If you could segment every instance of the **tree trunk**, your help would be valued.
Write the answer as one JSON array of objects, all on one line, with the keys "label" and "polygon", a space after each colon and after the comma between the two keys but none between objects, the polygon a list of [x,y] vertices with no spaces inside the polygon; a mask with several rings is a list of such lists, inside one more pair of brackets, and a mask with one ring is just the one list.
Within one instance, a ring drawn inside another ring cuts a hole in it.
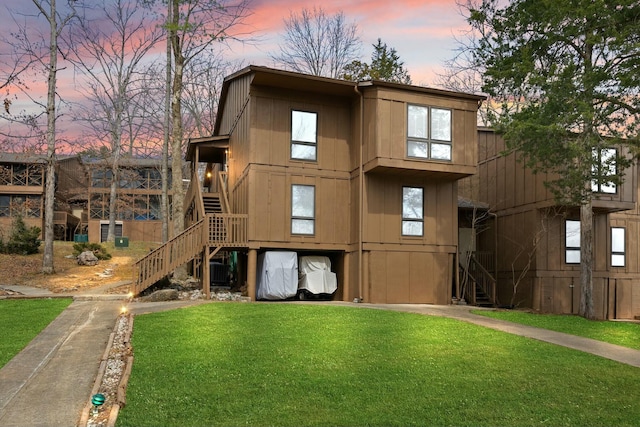
[{"label": "tree trunk", "polygon": [[580,210],[580,221],[581,233],[580,246],[581,250],[580,261],[580,278],[581,288],[579,310],[579,315],[589,319],[595,319],[595,315],[593,303],[593,283],[592,279],[593,261],[593,218],[592,201],[589,197],[587,201],[582,204]]},{"label": "tree trunk", "polygon": [[[169,239],[169,208],[168,185],[169,170],[168,166],[169,156],[169,151],[171,103],[171,66],[172,62],[171,53],[171,38],[167,32],[166,55],[166,67],[165,90],[164,132],[163,140],[161,174],[162,184],[161,205],[162,227],[162,241],[165,242]],[[172,2],[167,2],[168,14],[167,21],[172,23]]]},{"label": "tree trunk", "polygon": [[109,219],[107,238],[107,242],[115,242],[115,233],[116,211],[117,194],[118,182],[118,162],[114,160],[111,170],[112,172],[112,180],[110,186],[109,209]]},{"label": "tree trunk", "polygon": [[47,159],[45,201],[44,248],[42,272],[45,274],[50,274],[54,273],[53,243],[54,239],[53,219],[54,215],[55,179],[56,113],[55,103],[56,89],[57,57],[57,24],[56,5],[55,0],[50,0],[50,12],[48,16],[50,26],[49,65],[48,81],[47,114]]},{"label": "tree trunk", "polygon": [[[183,74],[185,59],[183,55],[181,41],[175,29],[171,35],[172,40],[174,63],[175,69],[173,78],[172,93],[172,139],[171,144],[172,166],[172,214],[174,237],[181,233],[184,229],[184,195],[182,166],[183,162],[182,155],[182,128],[181,99],[183,88]],[[174,276],[179,279],[186,278],[186,267],[178,267],[174,272]],[[172,0],[174,14],[173,19],[177,30],[177,22],[179,6],[178,0]]]}]

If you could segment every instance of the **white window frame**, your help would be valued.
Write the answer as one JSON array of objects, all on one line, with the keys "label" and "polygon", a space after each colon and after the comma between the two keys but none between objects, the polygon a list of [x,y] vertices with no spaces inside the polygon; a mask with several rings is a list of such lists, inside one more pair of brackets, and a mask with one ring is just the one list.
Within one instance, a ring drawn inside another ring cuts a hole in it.
[{"label": "white window frame", "polygon": [[[451,109],[413,104],[407,104],[407,153],[407,157],[417,159],[422,159],[452,162],[452,120],[453,114]],[[424,118],[423,120],[416,120],[419,116],[411,113],[413,109],[421,111]],[[448,126],[441,127],[433,125],[443,121],[448,122]],[[420,153],[421,150],[424,154]]]},{"label": "white window frame", "polygon": [[611,227],[611,267],[626,267],[626,229],[623,227]]},{"label": "white window frame", "polygon": [[[316,203],[315,198],[315,185],[292,184],[291,189],[291,231],[292,235],[315,235],[315,207]],[[312,206],[310,207],[301,206],[295,203],[295,194],[296,190],[302,190],[303,188],[312,192]],[[310,225],[310,231],[308,228]]]},{"label": "white window frame", "polygon": [[[402,236],[413,237],[420,237],[424,236],[424,187],[402,186],[402,228],[401,226]],[[414,191],[419,189],[420,197],[420,211],[418,212],[409,209],[409,207],[405,202],[405,198],[408,196],[407,191]]]},{"label": "white window frame", "polygon": [[617,165],[615,160],[618,155],[617,149],[613,148],[604,148],[599,150],[594,148],[593,152],[594,164],[592,168],[592,172],[594,176],[592,180],[592,190],[594,193],[611,194],[617,194],[617,184],[610,182],[598,182],[603,178],[617,175]]},{"label": "white window frame", "polygon": [[580,264],[580,246],[581,242],[580,239],[581,235],[580,222],[579,220],[565,220],[565,260],[566,264]]},{"label": "white window frame", "polygon": [[291,110],[291,159],[306,161],[317,161],[317,144],[318,114],[314,112],[298,110]]}]

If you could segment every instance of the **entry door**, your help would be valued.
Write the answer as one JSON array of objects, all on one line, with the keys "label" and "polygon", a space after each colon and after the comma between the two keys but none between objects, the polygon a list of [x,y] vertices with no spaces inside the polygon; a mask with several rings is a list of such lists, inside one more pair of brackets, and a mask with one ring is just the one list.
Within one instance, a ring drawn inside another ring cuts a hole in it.
[{"label": "entry door", "polygon": [[[103,242],[107,241],[109,224],[102,224],[100,225],[101,229],[101,232],[100,241]],[[116,223],[115,226],[115,237],[122,237],[122,227],[123,227],[122,223]]]}]

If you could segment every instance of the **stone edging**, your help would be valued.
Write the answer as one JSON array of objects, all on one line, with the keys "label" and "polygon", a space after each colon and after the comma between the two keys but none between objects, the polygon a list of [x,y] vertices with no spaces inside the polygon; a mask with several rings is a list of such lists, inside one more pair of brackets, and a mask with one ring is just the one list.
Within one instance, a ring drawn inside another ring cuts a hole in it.
[{"label": "stone edging", "polygon": [[[94,383],[91,393],[83,410],[77,426],[82,427],[101,426],[114,427],[117,419],[120,408],[124,407],[126,403],[126,389],[130,375],[133,362],[133,356],[131,352],[131,338],[133,326],[133,315],[127,314],[128,323],[123,340],[124,350],[115,358],[122,358],[124,362],[124,366],[121,371],[116,391],[111,389],[104,408],[100,418],[100,422],[96,424],[91,422],[91,409],[92,411],[91,397],[100,391],[103,386],[109,360],[114,346],[114,341],[117,335],[117,328],[121,316],[116,320],[116,324],[113,331],[110,335],[105,351],[101,359],[99,370]],[[111,397],[111,393],[115,395],[115,399]],[[108,417],[105,416],[108,410]]]}]

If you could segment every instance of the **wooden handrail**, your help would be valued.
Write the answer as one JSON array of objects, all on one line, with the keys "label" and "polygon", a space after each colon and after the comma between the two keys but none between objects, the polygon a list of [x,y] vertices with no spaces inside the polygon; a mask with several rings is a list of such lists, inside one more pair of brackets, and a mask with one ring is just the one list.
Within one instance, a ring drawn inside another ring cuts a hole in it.
[{"label": "wooden handrail", "polygon": [[137,295],[159,280],[168,275],[178,267],[198,257],[206,247],[231,248],[247,247],[248,243],[247,235],[248,223],[248,215],[244,214],[209,214],[175,237],[134,263],[134,281],[133,294]]},{"label": "wooden handrail", "polygon": [[468,268],[461,264],[462,271],[466,271],[470,279],[465,292],[470,304],[475,305],[476,303],[476,289],[475,285],[477,284],[480,288],[490,299],[491,303],[495,305],[497,301],[496,296],[496,280],[488,270],[479,262],[474,253],[469,253],[469,263]]},{"label": "wooden handrail", "polygon": [[136,295],[167,275],[178,267],[197,257],[202,252],[204,245],[204,230],[205,224],[204,220],[200,220],[175,237],[134,263],[134,287],[132,292]]},{"label": "wooden handrail", "polygon": [[218,171],[218,178],[221,195],[222,193],[221,201],[222,199],[223,211],[225,213],[230,213],[231,211],[230,205],[228,197],[228,191],[227,187],[228,181],[227,182],[228,176],[227,172],[222,171]]},{"label": "wooden handrail", "polygon": [[207,214],[206,218],[208,225],[208,235],[205,243],[210,246],[237,247],[246,247],[248,243],[247,235],[248,223],[248,215],[244,214],[226,214]]}]

